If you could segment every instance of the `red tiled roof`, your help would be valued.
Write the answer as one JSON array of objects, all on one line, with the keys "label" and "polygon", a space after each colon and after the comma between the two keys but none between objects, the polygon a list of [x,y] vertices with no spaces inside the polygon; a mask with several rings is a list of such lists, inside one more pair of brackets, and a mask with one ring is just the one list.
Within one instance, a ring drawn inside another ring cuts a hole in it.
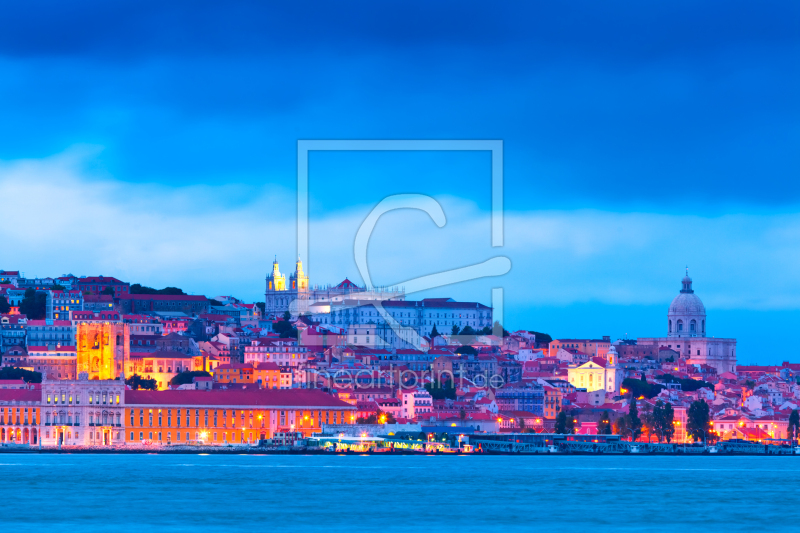
[{"label": "red tiled roof", "polygon": [[608,362],[604,359],[599,357],[594,357],[591,359],[591,363],[592,362],[603,368],[606,368]]},{"label": "red tiled roof", "polygon": [[319,390],[311,389],[256,389],[252,390],[213,390],[207,391],[185,390],[149,391],[135,390],[125,390],[125,404],[130,405],[156,405],[229,406],[238,406],[247,407],[251,406],[300,407],[308,407],[315,408],[322,407],[352,410],[354,407]]},{"label": "red tiled roof", "polygon": [[137,294],[133,294],[131,295],[125,295],[118,298],[121,300],[148,300],[171,301],[207,301],[206,296],[182,295],[159,295]]},{"label": "red tiled roof", "polygon": [[65,320],[52,320],[49,325],[47,320],[28,320],[27,322],[28,326],[46,326],[48,325],[64,327],[72,327],[72,322]]},{"label": "red tiled roof", "polygon": [[359,287],[348,279],[349,278],[344,278],[346,279],[339,284],[334,288],[341,289],[358,289]]},{"label": "red tiled roof", "polygon": [[17,389],[0,389],[0,401],[14,401],[37,402],[41,402],[42,398],[42,394],[41,390]]},{"label": "red tiled roof", "polygon": [[50,349],[49,347],[45,346],[28,346],[28,352],[49,352],[53,353],[62,352],[76,352],[76,346],[63,346],[59,348],[54,348]]},{"label": "red tiled roof", "polygon": [[126,284],[114,277],[96,276],[91,277],[79,278],[77,283],[92,283],[96,284],[100,283],[115,284]]}]

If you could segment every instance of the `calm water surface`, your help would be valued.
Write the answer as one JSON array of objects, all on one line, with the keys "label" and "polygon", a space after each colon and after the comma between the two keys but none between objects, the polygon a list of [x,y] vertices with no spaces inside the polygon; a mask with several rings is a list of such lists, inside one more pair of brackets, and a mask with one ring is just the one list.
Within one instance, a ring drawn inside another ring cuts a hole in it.
[{"label": "calm water surface", "polygon": [[716,527],[726,531],[800,531],[800,457],[731,457],[451,456],[231,456],[209,455],[48,455],[0,454],[0,521],[7,531],[53,530],[53,526],[67,526],[76,531],[251,531],[286,530],[325,531],[456,531],[585,531],[588,526],[598,531],[676,531],[675,525],[692,532]]}]

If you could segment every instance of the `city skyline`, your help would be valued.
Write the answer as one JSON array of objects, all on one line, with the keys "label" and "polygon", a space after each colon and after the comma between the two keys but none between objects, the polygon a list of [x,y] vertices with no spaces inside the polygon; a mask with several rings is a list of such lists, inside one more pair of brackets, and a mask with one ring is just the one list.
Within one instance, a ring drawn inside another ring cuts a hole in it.
[{"label": "city skyline", "polygon": [[792,337],[800,318],[800,4],[777,0],[497,2],[470,0],[305,1],[207,0],[31,0],[3,5],[0,15],[0,438],[1,514],[8,529],[91,531],[276,530],[331,531],[434,529],[449,531],[629,531],[708,528],[793,530],[794,511],[784,494],[800,477],[785,462],[800,454],[800,357]]},{"label": "city skyline", "polygon": [[[47,2],[41,16],[26,18],[24,8],[9,8],[0,33],[1,112],[8,127],[0,128],[0,197],[31,198],[48,217],[30,217],[28,202],[7,202],[3,209],[7,220],[25,220],[26,232],[9,223],[0,228],[5,247],[2,268],[23,270],[30,275],[107,274],[153,286],[179,285],[193,293],[230,293],[257,302],[262,279],[274,254],[286,262],[295,258],[297,141],[301,139],[500,139],[504,145],[505,254],[513,270],[502,278],[464,283],[423,295],[489,302],[493,282],[515,288],[505,298],[509,326],[617,337],[661,334],[661,313],[687,263],[714,319],[710,334],[739,337],[744,361],[776,362],[759,348],[758,333],[768,331],[784,343],[800,317],[800,282],[797,278],[800,192],[793,179],[800,169],[795,149],[799,76],[791,66],[799,39],[791,22],[797,18],[796,5],[710,2],[703,5],[645,6],[624,2],[612,10],[586,3],[573,9],[562,6],[487,7],[474,3],[419,5],[384,19],[369,3],[353,3],[359,17],[322,5],[309,10],[239,3],[234,11],[211,7],[130,10],[128,4],[85,3],[75,12]],[[313,155],[310,162],[311,242],[308,275],[325,284],[348,278],[360,283],[352,252],[354,233],[370,209],[387,195],[406,192],[432,195],[443,205],[448,221],[441,229],[419,212],[392,212],[379,222],[369,251],[376,283],[388,285],[493,257],[489,236],[489,157],[484,153],[330,153]],[[144,20],[150,29],[146,38],[130,38]],[[95,23],[108,17],[118,21],[113,32]],[[67,36],[55,29],[65,22],[77,31]]]}]

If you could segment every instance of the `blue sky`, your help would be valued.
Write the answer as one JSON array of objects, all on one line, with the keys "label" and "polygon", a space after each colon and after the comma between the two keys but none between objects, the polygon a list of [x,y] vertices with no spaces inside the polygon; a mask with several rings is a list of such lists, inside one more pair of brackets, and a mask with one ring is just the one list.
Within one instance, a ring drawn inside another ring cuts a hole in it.
[{"label": "blue sky", "polygon": [[314,282],[336,282],[345,276],[358,279],[351,245],[360,220],[385,195],[414,192],[432,195],[443,204],[449,223],[440,230],[419,212],[391,213],[381,221],[371,242],[370,260],[376,282],[388,284],[506,254],[514,265],[507,277],[459,284],[436,293],[488,303],[491,286],[506,286],[506,323],[561,335],[651,336],[664,330],[666,308],[688,263],[708,309],[711,334],[739,337],[742,361],[775,361],[798,354],[765,352],[759,337],[765,333],[788,341],[800,311],[798,185],[800,166],[800,6],[787,2],[596,2],[491,4],[472,2],[211,3],[207,2],[31,2],[6,6],[0,24],[0,196],[2,209],[28,221],[3,225],[1,267],[39,275],[100,273],[156,285],[180,285],[199,294],[231,293],[256,300],[269,259],[277,252],[288,270],[294,253],[296,145],[298,139],[503,139],[507,246],[492,250],[486,216],[490,205],[489,156],[482,153],[400,154],[378,153],[312,154],[310,172],[312,218],[310,270]]}]

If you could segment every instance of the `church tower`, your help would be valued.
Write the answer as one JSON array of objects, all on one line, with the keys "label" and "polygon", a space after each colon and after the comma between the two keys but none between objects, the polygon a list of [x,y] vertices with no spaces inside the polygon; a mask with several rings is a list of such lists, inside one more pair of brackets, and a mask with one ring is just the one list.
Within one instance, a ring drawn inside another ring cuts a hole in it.
[{"label": "church tower", "polygon": [[77,324],[76,371],[78,375],[85,373],[88,379],[110,380],[132,373],[132,367],[130,363],[130,331],[129,326],[121,324],[101,323],[84,323]]},{"label": "church tower", "polygon": [[[266,276],[265,309],[265,315],[280,315],[289,310],[291,302],[297,297],[297,290],[286,285],[286,276],[280,272],[278,262],[276,256],[272,266],[272,271]],[[291,279],[294,280],[294,274]]]},{"label": "church tower", "polygon": [[309,278],[303,271],[302,262],[299,257],[296,263],[296,268],[295,272],[291,275],[290,280],[291,289],[300,292],[304,292],[308,291],[309,286]]},{"label": "church tower", "polygon": [[276,258],[274,259],[272,272],[267,276],[267,291],[286,291],[286,284],[285,275],[281,274],[279,270],[279,265]]}]

